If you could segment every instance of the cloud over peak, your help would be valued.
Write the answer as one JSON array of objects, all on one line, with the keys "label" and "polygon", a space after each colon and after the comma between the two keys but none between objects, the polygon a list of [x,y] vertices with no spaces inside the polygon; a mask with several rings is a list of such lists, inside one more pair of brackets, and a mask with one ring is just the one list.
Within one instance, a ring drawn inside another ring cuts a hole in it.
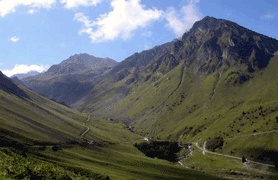
[{"label": "cloud over peak", "polygon": [[37,71],[41,73],[42,72],[46,70],[51,66],[47,65],[32,65],[20,64],[16,64],[14,68],[10,70],[1,70],[6,76],[10,77],[15,74],[25,74],[31,71]]},{"label": "cloud over peak", "polygon": [[199,0],[188,0],[188,4],[182,7],[179,12],[176,12],[175,8],[173,7],[169,7],[166,12],[165,14],[165,18],[167,21],[166,27],[167,27],[175,33],[177,37],[181,37],[183,34],[184,33],[190,29],[196,21],[200,20],[202,16],[201,15],[197,7],[196,6],[197,3],[199,3]]}]

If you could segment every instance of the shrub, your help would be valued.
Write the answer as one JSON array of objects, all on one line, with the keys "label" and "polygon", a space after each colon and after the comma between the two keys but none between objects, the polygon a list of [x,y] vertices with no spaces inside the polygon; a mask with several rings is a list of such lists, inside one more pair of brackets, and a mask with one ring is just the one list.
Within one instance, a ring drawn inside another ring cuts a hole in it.
[{"label": "shrub", "polygon": [[176,161],[176,153],[178,153],[181,149],[176,142],[167,142],[158,141],[154,141],[147,143],[148,142],[143,142],[139,144],[137,143],[136,143],[133,145],[147,156],[153,158],[157,157],[155,158],[165,159],[172,162],[175,161]]},{"label": "shrub", "polygon": [[224,143],[224,141],[222,137],[216,137],[212,139],[207,141],[206,148],[213,151],[218,148],[222,148]]}]

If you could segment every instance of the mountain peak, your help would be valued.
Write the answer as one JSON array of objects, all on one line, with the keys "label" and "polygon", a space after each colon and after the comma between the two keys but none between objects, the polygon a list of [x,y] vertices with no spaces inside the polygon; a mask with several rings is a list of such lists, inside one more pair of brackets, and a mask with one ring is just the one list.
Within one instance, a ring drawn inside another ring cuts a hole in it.
[{"label": "mountain peak", "polygon": [[67,59],[62,61],[60,64],[51,66],[48,70],[47,73],[52,72],[60,74],[67,73],[65,74],[72,73],[76,73],[82,71],[96,70],[99,69],[106,67],[112,67],[116,65],[118,63],[117,62],[109,58],[101,58],[90,55],[86,53],[79,53],[81,54],[76,54],[71,56]]}]

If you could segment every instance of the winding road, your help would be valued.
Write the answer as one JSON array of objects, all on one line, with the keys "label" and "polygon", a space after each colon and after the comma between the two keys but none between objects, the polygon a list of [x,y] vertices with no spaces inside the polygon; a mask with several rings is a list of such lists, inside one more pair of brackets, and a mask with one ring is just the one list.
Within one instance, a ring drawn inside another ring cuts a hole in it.
[{"label": "winding road", "polygon": [[253,136],[262,134],[266,134],[276,132],[278,132],[278,130],[274,130],[270,131],[262,132],[258,133],[250,134],[240,136],[236,136],[227,138],[224,139],[231,139],[241,137]]},{"label": "winding road", "polygon": [[[205,149],[205,146],[205,145],[207,141],[204,142],[204,146],[203,146],[204,148],[202,148],[198,145],[198,142],[191,143],[193,144],[199,149],[204,152],[202,153],[205,154],[205,152],[208,153],[218,155],[227,157],[237,159],[242,160],[242,158],[234,156],[222,154],[209,151]],[[248,160],[246,161],[252,163],[254,163],[255,164],[268,166],[273,167],[275,167],[275,165],[266,164],[252,161]]]},{"label": "winding road", "polygon": [[[87,134],[90,129],[89,127],[84,124],[86,123],[83,123],[83,127],[84,126],[88,129],[86,130],[82,133],[80,137],[82,138],[80,139],[84,139],[84,134],[85,136],[86,132]],[[88,122],[90,119],[90,115],[88,115],[88,118],[86,122]]]}]

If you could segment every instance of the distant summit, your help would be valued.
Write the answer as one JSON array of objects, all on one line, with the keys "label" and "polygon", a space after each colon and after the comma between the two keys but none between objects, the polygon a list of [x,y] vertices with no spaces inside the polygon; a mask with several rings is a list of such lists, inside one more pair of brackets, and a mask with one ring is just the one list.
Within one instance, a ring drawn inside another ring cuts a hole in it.
[{"label": "distant summit", "polygon": [[31,71],[27,73],[14,74],[16,75],[11,76],[11,78],[16,77],[18,77],[18,79],[22,79],[29,76],[33,76],[39,74],[39,72],[35,71]]},{"label": "distant summit", "polygon": [[116,61],[109,58],[101,58],[95,57],[91,55],[84,53],[80,54],[76,54],[63,61],[59,64],[51,66],[46,73],[66,74],[73,74],[90,71],[91,70],[97,70],[106,67],[113,67],[117,64],[119,64]]},{"label": "distant summit", "polygon": [[34,91],[43,95],[58,102],[62,102],[68,105],[75,102],[81,98],[83,94],[87,92],[93,88],[93,82],[98,78],[110,71],[118,62],[109,58],[103,58],[95,57],[85,53],[80,54],[76,54],[72,56],[58,64],[51,66],[46,72],[42,73],[32,76],[26,77],[22,79],[23,83],[27,85],[26,86]]},{"label": "distant summit", "polygon": [[10,78],[10,79],[17,84],[24,86],[26,85],[20,80],[19,80],[17,76],[16,76],[12,78]]}]

